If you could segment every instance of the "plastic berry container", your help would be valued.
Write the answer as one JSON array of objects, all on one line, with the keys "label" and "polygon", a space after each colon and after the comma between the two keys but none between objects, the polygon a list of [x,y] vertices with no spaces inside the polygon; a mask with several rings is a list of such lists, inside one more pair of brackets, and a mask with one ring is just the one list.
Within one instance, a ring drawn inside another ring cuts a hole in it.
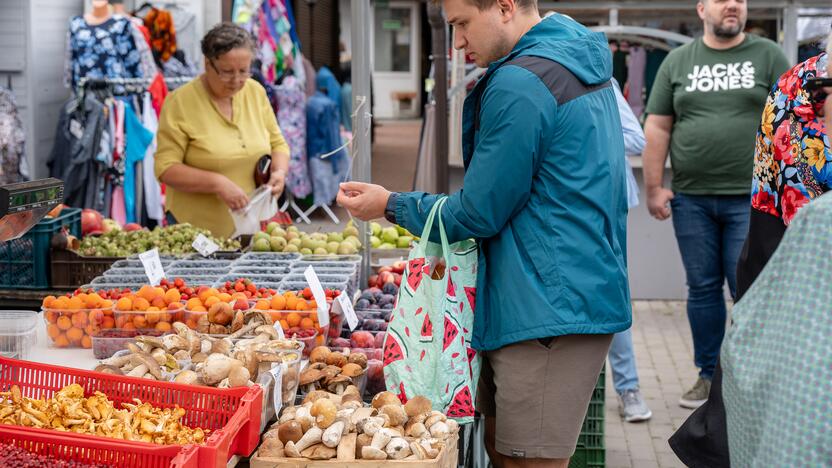
[{"label": "plastic berry container", "polygon": [[92,336],[92,345],[93,353],[96,359],[106,359],[112,356],[117,352],[125,349],[128,342],[134,341],[136,337],[141,335],[148,336],[161,336],[165,334],[165,331],[155,330],[119,329],[113,328],[111,329],[102,329],[96,334]]},{"label": "plastic berry container", "polygon": [[58,348],[92,348],[92,337],[97,334],[103,329],[115,328],[114,310],[111,306],[107,308],[85,309],[72,309],[42,308],[48,338],[51,346]]}]

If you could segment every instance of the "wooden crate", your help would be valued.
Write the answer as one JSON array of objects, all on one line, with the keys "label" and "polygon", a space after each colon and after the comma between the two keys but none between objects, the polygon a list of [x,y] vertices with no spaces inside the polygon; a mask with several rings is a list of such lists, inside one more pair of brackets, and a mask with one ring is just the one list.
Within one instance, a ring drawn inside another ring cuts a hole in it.
[{"label": "wooden crate", "polygon": [[356,460],[352,461],[332,460],[321,461],[302,459],[259,457],[257,451],[251,456],[249,463],[250,468],[331,468],[335,467],[350,468],[458,468],[458,435],[455,435],[449,442],[436,459],[430,460],[385,460],[381,461],[371,460]]}]

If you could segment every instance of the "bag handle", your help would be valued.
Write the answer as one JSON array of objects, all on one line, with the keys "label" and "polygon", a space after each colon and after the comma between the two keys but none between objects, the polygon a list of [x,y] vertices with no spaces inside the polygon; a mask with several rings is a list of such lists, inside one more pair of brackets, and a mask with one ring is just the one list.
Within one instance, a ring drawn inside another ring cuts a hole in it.
[{"label": "bag handle", "polygon": [[425,251],[433,226],[434,219],[438,213],[439,223],[439,233],[444,257],[448,259],[450,255],[450,250],[449,245],[442,221],[441,216],[441,210],[447,199],[447,195],[435,202],[428,216],[419,244],[420,250]]}]

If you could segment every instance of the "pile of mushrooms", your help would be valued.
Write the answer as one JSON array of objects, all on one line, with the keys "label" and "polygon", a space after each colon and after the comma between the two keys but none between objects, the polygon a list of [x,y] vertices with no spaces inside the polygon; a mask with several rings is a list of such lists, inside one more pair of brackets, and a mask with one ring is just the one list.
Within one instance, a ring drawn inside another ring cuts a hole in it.
[{"label": "pile of mushrooms", "polygon": [[230,334],[232,339],[238,338],[253,332],[256,333],[259,326],[267,325],[271,327],[273,323],[271,316],[265,312],[253,310],[233,310],[230,304],[223,302],[217,302],[210,307],[208,313],[200,315],[196,325],[196,331],[206,334],[219,335],[226,335]]},{"label": "pile of mushrooms", "polygon": [[301,391],[308,394],[316,390],[325,390],[338,395],[343,394],[347,387],[356,384],[358,379],[366,373],[368,359],[364,353],[353,353],[347,354],[331,351],[328,347],[320,346],[313,349],[309,357],[309,364],[300,376]]},{"label": "pile of mushrooms", "polygon": [[[249,321],[239,331],[239,336],[217,338],[197,332],[178,322],[173,324],[175,333],[160,337],[140,336],[133,342],[127,343],[127,350],[102,361],[94,370],[101,372],[160,380],[171,380],[178,383],[213,386],[220,388],[229,388],[253,385],[261,372],[267,372],[275,363],[299,361],[303,345],[295,340],[279,339],[274,326],[262,322],[263,313],[251,312]],[[288,366],[283,375],[284,394],[298,387],[298,366]],[[233,342],[232,339],[252,332],[254,337]]]},{"label": "pile of mushrooms", "polygon": [[341,395],[317,390],[307,395],[302,405],[286,408],[280,418],[264,435],[257,456],[263,457],[350,461],[358,459],[371,460],[422,460],[435,459],[459,428],[458,424],[440,412],[432,410],[431,402],[423,396],[416,396],[403,405],[395,394],[388,392],[378,393],[369,407],[365,407],[355,386],[348,386]]}]

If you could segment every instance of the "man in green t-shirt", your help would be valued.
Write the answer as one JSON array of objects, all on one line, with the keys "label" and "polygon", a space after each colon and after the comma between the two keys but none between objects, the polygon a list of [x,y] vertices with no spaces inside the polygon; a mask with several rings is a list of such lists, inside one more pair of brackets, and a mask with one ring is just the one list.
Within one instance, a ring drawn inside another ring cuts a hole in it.
[{"label": "man in green t-shirt", "polygon": [[[743,33],[747,16],[746,0],[699,0],[697,11],[704,24],[704,36],[671,52],[661,65],[647,104],[646,145],[643,155],[644,176],[650,214],[661,221],[673,215],[673,225],[687,277],[688,291],[687,311],[693,338],[695,364],[700,370],[698,381],[679,401],[682,407],[696,408],[706,401],[725,329],[726,315],[723,286],[726,279],[734,296],[736,263],[748,229],[750,188],[756,130],[770,87],[790,65],[774,41]],[[664,188],[662,178],[668,150],[671,158],[672,174],[671,189]]]}]

